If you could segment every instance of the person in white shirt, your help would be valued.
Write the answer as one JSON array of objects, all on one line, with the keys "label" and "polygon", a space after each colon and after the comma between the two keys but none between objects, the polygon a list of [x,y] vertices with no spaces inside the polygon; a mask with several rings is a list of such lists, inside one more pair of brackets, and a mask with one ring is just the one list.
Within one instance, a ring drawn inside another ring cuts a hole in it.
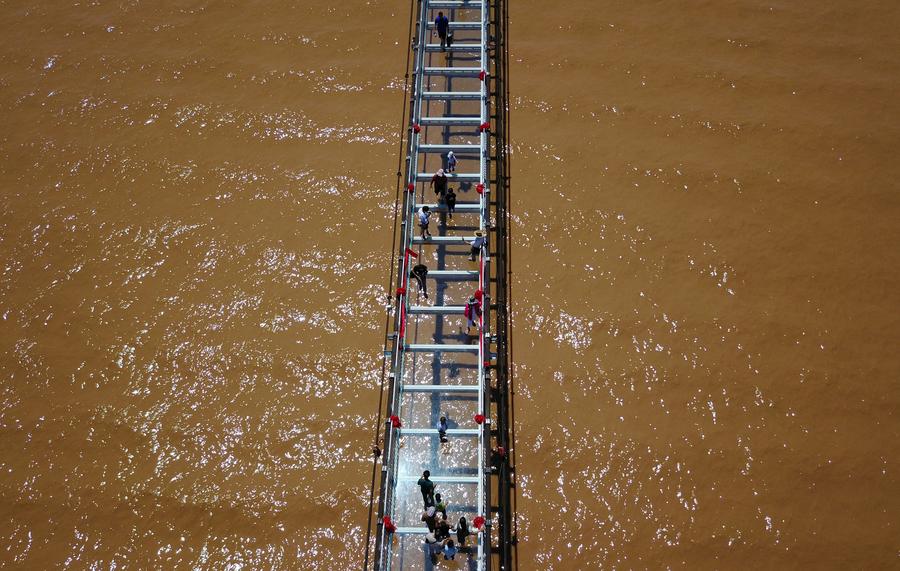
[{"label": "person in white shirt", "polygon": [[471,250],[469,260],[471,261],[475,261],[476,257],[480,255],[482,250],[486,245],[486,239],[482,231],[477,231],[475,234],[475,239],[470,242]]},{"label": "person in white shirt", "polygon": [[453,151],[449,151],[447,155],[447,170],[451,173],[455,172],[458,160],[454,154]]},{"label": "person in white shirt", "polygon": [[430,233],[428,228],[431,214],[430,210],[428,206],[422,206],[417,213],[419,223],[421,230],[421,235],[422,239],[426,239],[431,237],[431,233]]}]

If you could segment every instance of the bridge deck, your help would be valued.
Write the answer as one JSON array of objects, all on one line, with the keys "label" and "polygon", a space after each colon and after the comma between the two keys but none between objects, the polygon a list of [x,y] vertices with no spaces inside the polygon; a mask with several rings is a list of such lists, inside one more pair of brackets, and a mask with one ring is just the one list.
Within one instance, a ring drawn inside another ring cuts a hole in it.
[{"label": "bridge deck", "polygon": [[[415,186],[404,202],[403,220],[413,222],[421,205],[430,204],[432,239],[422,240],[418,223],[402,225],[399,293],[395,310],[396,339],[390,356],[393,386],[388,408],[402,426],[387,422],[384,442],[382,483],[375,557],[375,570],[432,569],[423,537],[429,531],[421,520],[425,505],[417,483],[425,470],[447,504],[448,522],[453,526],[464,516],[472,533],[466,550],[456,557],[467,561],[469,570],[490,570],[490,439],[490,424],[478,418],[490,417],[489,380],[484,363],[493,357],[489,344],[490,260],[487,246],[474,262],[468,256],[475,231],[482,231],[490,242],[490,132],[477,127],[490,121],[490,91],[480,72],[489,69],[489,0],[420,0],[414,51],[414,92],[411,124],[421,128],[409,130],[407,180]],[[448,175],[448,186],[454,189],[459,200],[452,220],[445,204],[438,203],[429,183],[436,170],[447,167],[447,152],[458,153],[457,171]],[[442,52],[433,28],[439,7],[450,17],[456,48]],[[480,289],[486,308],[469,329],[464,311],[465,303]],[[427,299],[408,272],[418,262],[428,266]],[[446,443],[442,443],[436,426],[443,415],[447,420]],[[392,534],[383,523],[385,516],[397,529]],[[485,518],[487,526],[475,527],[476,518]]]}]

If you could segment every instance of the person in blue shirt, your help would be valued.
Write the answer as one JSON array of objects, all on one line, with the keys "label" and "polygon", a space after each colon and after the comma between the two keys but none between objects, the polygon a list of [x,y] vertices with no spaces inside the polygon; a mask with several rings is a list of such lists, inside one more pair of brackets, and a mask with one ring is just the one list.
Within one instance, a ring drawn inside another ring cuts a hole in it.
[{"label": "person in blue shirt", "polygon": [[444,544],[443,551],[443,555],[445,560],[453,560],[458,551],[458,549],[452,539],[448,539]]},{"label": "person in blue shirt", "polygon": [[446,46],[449,27],[449,19],[443,15],[443,12],[439,12],[437,17],[435,20],[435,28],[437,31],[441,41],[441,50],[446,52]]}]

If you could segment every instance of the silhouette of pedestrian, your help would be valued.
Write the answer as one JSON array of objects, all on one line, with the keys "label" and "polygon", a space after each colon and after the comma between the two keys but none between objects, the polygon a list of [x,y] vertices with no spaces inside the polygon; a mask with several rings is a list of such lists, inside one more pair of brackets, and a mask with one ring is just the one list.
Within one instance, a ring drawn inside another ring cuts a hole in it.
[{"label": "silhouette of pedestrian", "polygon": [[467,521],[465,517],[460,517],[459,521],[455,529],[458,543],[460,548],[462,548],[466,546],[467,539],[469,535],[469,530]]},{"label": "silhouette of pedestrian", "polygon": [[446,51],[446,45],[449,28],[449,19],[440,11],[435,21],[435,28],[441,40],[441,51]]},{"label": "silhouette of pedestrian", "polygon": [[430,471],[425,470],[422,477],[418,480],[417,484],[420,488],[422,495],[425,508],[430,506],[434,506],[434,484],[430,479]]},{"label": "silhouette of pedestrian", "polygon": [[423,240],[431,237],[431,234],[428,228],[431,214],[429,206],[422,206],[419,210],[417,214],[419,223],[421,230],[421,236]]},{"label": "silhouette of pedestrian", "polygon": [[448,440],[446,434],[447,429],[448,431],[448,425],[447,420],[445,416],[441,416],[438,423],[438,432],[441,443],[445,443],[449,441]]},{"label": "silhouette of pedestrian", "polygon": [[428,268],[423,264],[419,263],[413,267],[410,273],[410,277],[414,278],[418,285],[418,290],[423,293],[426,300],[428,299],[427,286],[427,280]]},{"label": "silhouette of pedestrian", "polygon": [[446,204],[448,209],[449,217],[452,220],[456,204],[457,197],[452,188],[448,188],[447,192],[444,198]]}]

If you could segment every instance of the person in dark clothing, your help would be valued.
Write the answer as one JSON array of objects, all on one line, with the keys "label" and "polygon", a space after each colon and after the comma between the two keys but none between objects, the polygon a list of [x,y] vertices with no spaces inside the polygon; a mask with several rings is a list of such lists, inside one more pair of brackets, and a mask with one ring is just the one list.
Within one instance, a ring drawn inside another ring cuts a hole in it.
[{"label": "person in dark clothing", "polygon": [[441,40],[441,50],[446,51],[447,38],[449,29],[449,19],[443,15],[443,12],[439,12],[437,17],[435,20],[435,28]]},{"label": "person in dark clothing", "polygon": [[441,416],[439,420],[438,427],[439,438],[441,443],[445,443],[448,442],[447,435],[446,437],[446,432],[448,428],[448,424],[447,420],[445,416]]},{"label": "person in dark clothing", "polygon": [[423,293],[426,300],[428,299],[427,286],[426,280],[428,271],[427,267],[423,264],[419,263],[413,267],[410,273],[410,277],[415,279],[418,285],[418,290]]},{"label": "person in dark clothing", "polygon": [[431,186],[437,196],[439,204],[443,200],[447,190],[448,179],[443,169],[439,169],[432,178],[431,182]]},{"label": "person in dark clothing", "polygon": [[467,521],[465,517],[460,517],[459,521],[455,529],[458,543],[461,549],[466,546],[467,539],[470,533]]},{"label": "person in dark clothing", "polygon": [[434,506],[434,483],[430,479],[430,471],[427,470],[423,472],[423,476],[417,482],[417,484],[420,488],[422,494],[425,507]]},{"label": "person in dark clothing", "polygon": [[444,198],[445,202],[447,206],[450,220],[452,220],[455,208],[457,197],[452,188],[448,188],[447,192]]}]

